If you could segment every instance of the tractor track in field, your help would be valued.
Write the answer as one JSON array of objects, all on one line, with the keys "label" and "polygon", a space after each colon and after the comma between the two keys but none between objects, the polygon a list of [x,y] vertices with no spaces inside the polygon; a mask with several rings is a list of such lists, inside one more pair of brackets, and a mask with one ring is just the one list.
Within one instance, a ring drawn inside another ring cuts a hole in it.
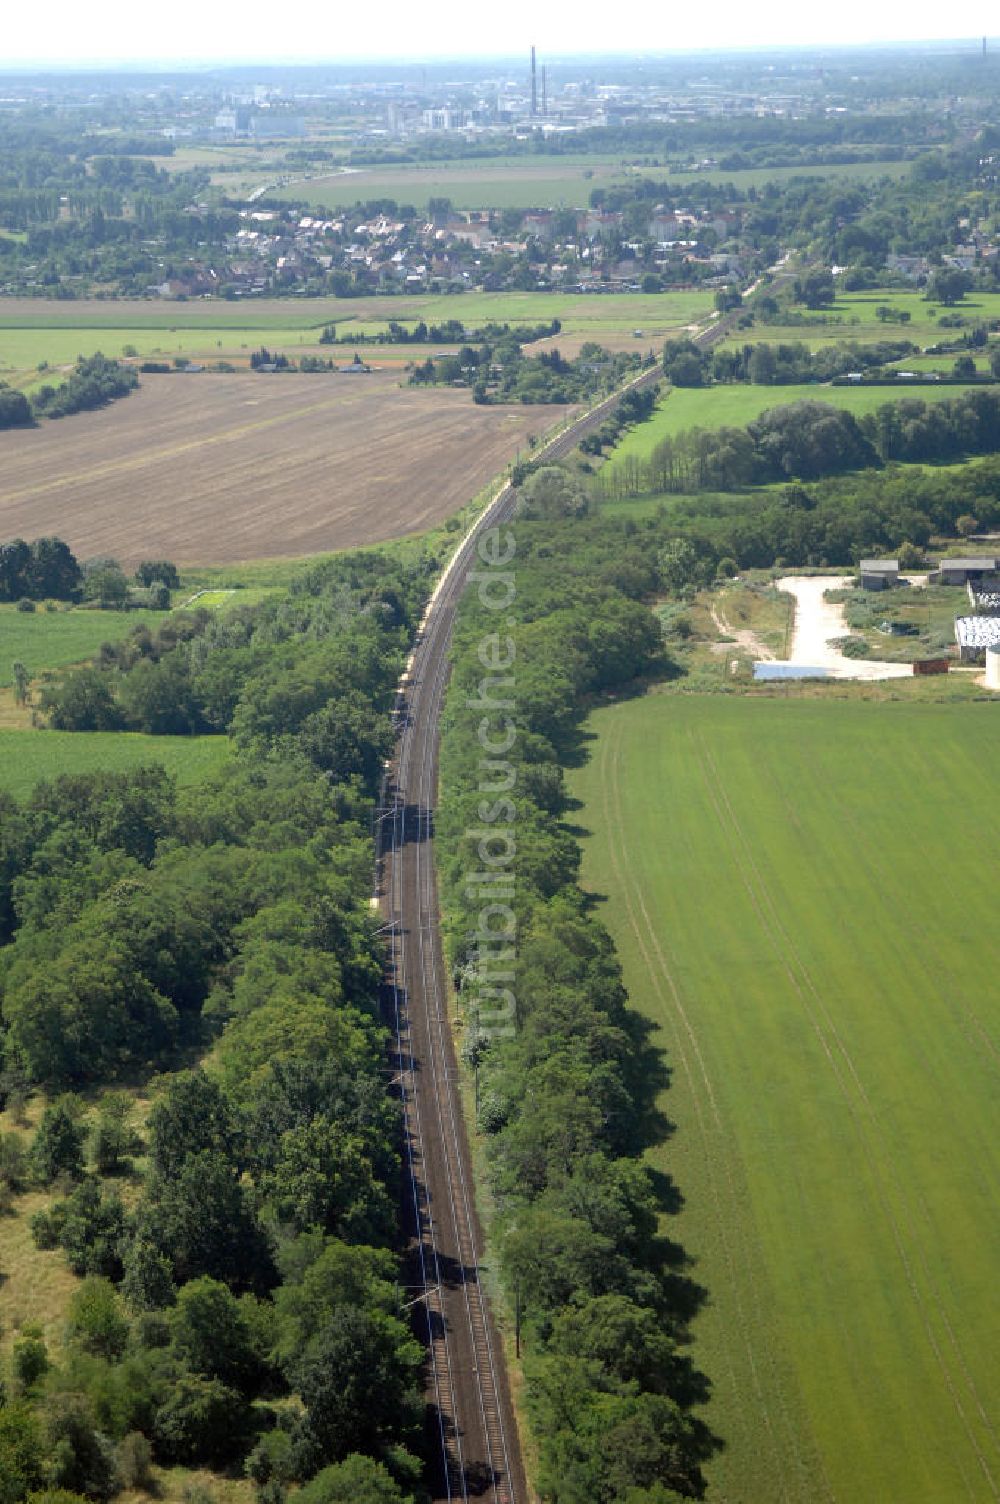
[{"label": "tractor track in field", "polygon": [[[706,787],[724,839],[733,857],[733,863],[763,929],[767,934],[827,1058],[847,1110],[855,1124],[858,1142],[873,1178],[907,1284],[916,1305],[927,1340],[958,1417],[994,1498],[1000,1498],[1000,1491],[989,1462],[971,1426],[956,1381],[931,1322],[929,1305],[940,1321],[971,1400],[984,1427],[996,1444],[996,1435],[922,1253],[917,1256],[924,1281],[930,1286],[929,1298],[920,1288],[917,1270],[903,1237],[921,1249],[900,1175],[885,1140],[883,1128],[852,1057],[822,997],[782,923],[777,907],[733,808],[709,745],[690,733],[695,764],[704,770]],[[890,1190],[898,1198],[907,1226],[903,1228],[890,1200]],[[870,1127],[866,1131],[853,1096],[848,1077]],[[977,1497],[966,1479],[970,1499]]]},{"label": "tractor track in field", "polygon": [[[715,1221],[729,1274],[739,1328],[763,1425],[772,1438],[778,1455],[776,1471],[783,1501],[789,1499],[781,1458],[795,1457],[795,1466],[805,1482],[809,1474],[797,1446],[797,1433],[778,1387],[778,1422],[772,1417],[762,1384],[751,1332],[751,1322],[739,1292],[748,1274],[753,1288],[752,1260],[735,1249],[729,1232],[710,1141],[714,1134],[720,1142],[728,1137],[699,1040],[665,952],[638,888],[634,887],[627,876],[630,866],[617,767],[620,761],[620,737],[612,733],[614,758],[609,758],[610,745],[602,751],[602,799],[612,870],[628,912],[629,921],[648,974],[666,1012],[672,1012],[681,1026],[673,1041],[687,1080],[702,1143],[703,1154],[715,1212]],[[723,1157],[730,1205],[735,1206],[739,1199],[729,1160]],[[730,1383],[735,1394],[740,1388],[730,1359],[727,1355]],[[700,1078],[712,1123],[710,1128],[702,1108],[702,1096],[696,1076]],[[829,1500],[835,1499],[827,1478],[823,1478]],[[661,976],[667,982],[669,1001],[660,984]],[[696,1069],[687,1051],[692,1051]]]}]

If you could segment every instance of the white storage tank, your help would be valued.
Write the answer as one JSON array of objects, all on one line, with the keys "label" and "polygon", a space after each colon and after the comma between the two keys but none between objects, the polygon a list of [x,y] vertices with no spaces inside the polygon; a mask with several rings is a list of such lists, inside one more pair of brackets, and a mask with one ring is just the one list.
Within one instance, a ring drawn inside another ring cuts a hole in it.
[{"label": "white storage tank", "polygon": [[993,690],[1000,691],[1000,644],[995,644],[988,647],[985,654],[986,670],[985,682],[987,687]]}]

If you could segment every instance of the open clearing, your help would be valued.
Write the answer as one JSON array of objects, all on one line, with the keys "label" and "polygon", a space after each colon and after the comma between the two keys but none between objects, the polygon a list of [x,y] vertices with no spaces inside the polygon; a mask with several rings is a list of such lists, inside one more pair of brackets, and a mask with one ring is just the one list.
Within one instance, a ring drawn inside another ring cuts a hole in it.
[{"label": "open clearing", "polygon": [[698,1260],[694,1273],[711,1295],[698,1321],[696,1355],[715,1383],[710,1418],[729,1445],[711,1469],[713,1494],[729,1504],[819,1504],[836,1499],[876,1504],[955,1504],[996,1499],[1000,1481],[1000,1362],[995,1293],[1000,1241],[994,1194],[1000,1169],[1000,1010],[995,892],[988,855],[1000,835],[999,716],[994,706],[653,695],[596,712],[590,760],[570,781],[586,828],[584,876],[617,940],[633,1004],[652,1020],[674,1076],[662,1108],[678,1130],[655,1159],[675,1177],[687,1203],[669,1229]]},{"label": "open clearing", "polygon": [[48,423],[42,428],[5,434],[4,490],[0,499],[0,537],[58,535],[81,557],[108,554],[131,566],[141,558],[168,557],[179,563],[215,563],[306,554],[377,542],[428,528],[461,508],[529,441],[572,411],[569,407],[475,406],[467,390],[400,389],[394,377],[376,373],[369,376],[212,375],[145,377],[140,391],[106,409]]},{"label": "open clearing", "polygon": [[[1000,294],[976,290],[952,308],[929,300],[918,290],[875,289],[864,292],[839,294],[834,305],[820,313],[796,310],[810,322],[796,325],[770,324],[759,321],[748,329],[738,329],[727,343],[734,345],[760,342],[777,343],[799,340],[813,348],[839,341],[909,341],[919,347],[956,340],[971,327],[1000,318]],[[875,309],[883,305],[910,315],[910,323],[880,322]],[[965,323],[955,328],[940,325],[940,317],[958,315]],[[932,368],[948,370],[956,357],[938,357]],[[907,357],[902,363],[908,369],[915,357]]]},{"label": "open clearing", "polygon": [[107,771],[122,772],[141,765],[162,764],[183,786],[198,783],[218,770],[231,757],[231,744],[226,736],[157,736],[128,732],[61,732],[45,730],[0,730],[0,788],[22,799],[39,780],[55,778],[62,774]]},{"label": "open clearing", "polygon": [[49,613],[41,606],[33,613],[21,613],[15,606],[3,604],[0,608],[0,689],[13,684],[12,663],[22,661],[34,677],[44,669],[57,668],[82,661],[97,652],[102,643],[117,641],[139,624],[148,624],[153,630],[167,614],[148,610],[124,612],[61,608]]}]

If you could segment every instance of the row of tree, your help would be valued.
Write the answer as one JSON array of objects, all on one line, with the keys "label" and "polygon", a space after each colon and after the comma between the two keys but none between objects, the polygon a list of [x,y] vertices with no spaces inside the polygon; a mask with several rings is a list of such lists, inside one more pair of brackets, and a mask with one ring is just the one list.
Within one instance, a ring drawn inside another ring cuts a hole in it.
[{"label": "row of tree", "polygon": [[591,400],[620,384],[628,373],[639,368],[642,359],[636,354],[611,353],[593,342],[585,343],[576,357],[564,358],[557,348],[527,356],[514,336],[505,336],[497,344],[463,345],[456,354],[420,362],[412,368],[409,380],[412,385],[442,384],[471,387],[475,403],[563,404]]},{"label": "row of tree", "polygon": [[628,456],[602,470],[596,479],[599,491],[606,496],[673,494],[698,491],[728,491],[790,479],[812,480],[893,462],[942,463],[1000,451],[1000,393],[987,387],[935,402],[911,397],[881,404],[874,412],[859,416],[819,401],[805,400],[769,409],[745,427],[693,428],[660,439],[646,460]]},{"label": "row of tree", "polygon": [[[554,1504],[650,1504],[703,1495],[702,1465],[716,1444],[693,1407],[705,1399],[708,1385],[682,1350],[701,1294],[686,1277],[682,1252],[656,1230],[664,1196],[643,1161],[642,1150],[666,1131],[652,1107],[664,1070],[628,1006],[611,940],[576,884],[580,849],[564,822],[568,806],[561,767],[578,752],[579,724],[590,697],[662,667],[659,626],[638,597],[656,588],[656,568],[614,528],[586,517],[585,498],[574,504],[572,479],[542,468],[527,480],[521,518],[503,539],[517,583],[513,625],[503,627],[504,697],[518,735],[500,760],[485,761],[479,735],[484,645],[495,639],[496,617],[470,591],[460,611],[442,745],[442,793],[436,830],[450,960],[466,1018],[465,1055],[478,1077],[478,1121],[499,1213],[498,1250],[502,1278],[525,1341],[530,1414],[539,1449],[538,1486]],[[467,874],[481,870],[483,836],[492,850],[511,852],[502,899],[511,915],[498,939],[486,941],[476,891]],[[505,988],[516,1002],[496,1029],[497,999]]]}]

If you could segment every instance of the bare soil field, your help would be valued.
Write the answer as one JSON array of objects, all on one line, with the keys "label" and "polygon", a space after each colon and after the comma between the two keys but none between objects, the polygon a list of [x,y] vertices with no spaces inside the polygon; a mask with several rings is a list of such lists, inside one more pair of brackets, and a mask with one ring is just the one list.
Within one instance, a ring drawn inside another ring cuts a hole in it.
[{"label": "bare soil field", "polygon": [[58,534],[83,558],[109,553],[126,564],[164,555],[181,564],[236,562],[261,557],[290,557],[387,540],[438,524],[474,496],[514,454],[570,410],[562,407],[475,406],[468,391],[400,389],[396,375],[376,372],[366,376],[216,374],[145,376],[140,391],[104,410],[45,423],[40,429],[4,433],[3,483],[0,492],[0,539]]}]

